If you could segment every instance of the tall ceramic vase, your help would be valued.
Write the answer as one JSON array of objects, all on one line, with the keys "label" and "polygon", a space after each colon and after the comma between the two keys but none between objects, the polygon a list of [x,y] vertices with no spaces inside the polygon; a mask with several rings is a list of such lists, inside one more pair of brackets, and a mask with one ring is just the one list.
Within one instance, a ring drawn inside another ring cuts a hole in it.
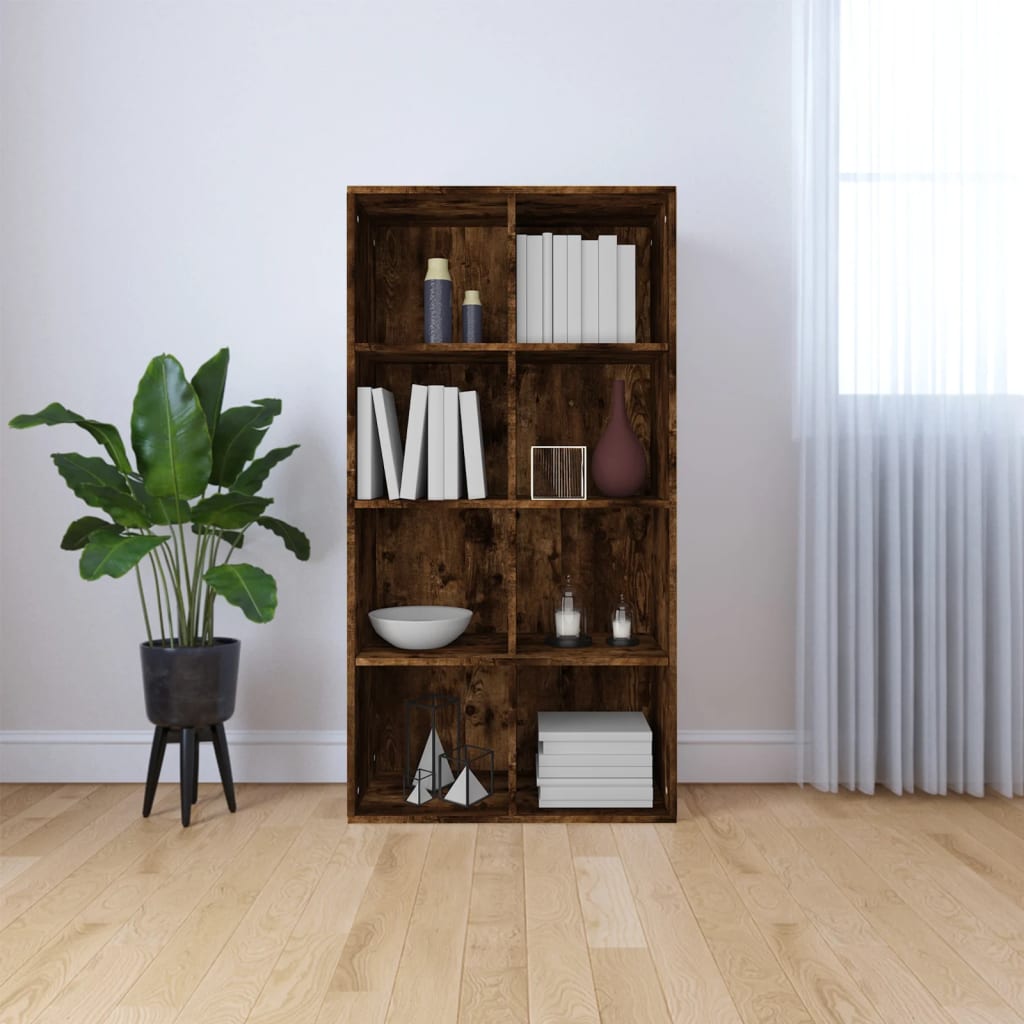
[{"label": "tall ceramic vase", "polygon": [[429,258],[427,271],[424,283],[424,343],[447,343],[452,341],[452,283],[446,258]]},{"label": "tall ceramic vase", "polygon": [[602,493],[609,497],[625,497],[635,494],[643,487],[646,476],[646,459],[643,447],[632,429],[625,405],[625,381],[616,379],[613,383],[611,406],[611,417],[594,451],[591,466],[592,479]]},{"label": "tall ceramic vase", "polygon": [[482,306],[478,290],[466,290],[462,310],[462,325],[463,343],[481,343],[483,339],[482,334]]}]

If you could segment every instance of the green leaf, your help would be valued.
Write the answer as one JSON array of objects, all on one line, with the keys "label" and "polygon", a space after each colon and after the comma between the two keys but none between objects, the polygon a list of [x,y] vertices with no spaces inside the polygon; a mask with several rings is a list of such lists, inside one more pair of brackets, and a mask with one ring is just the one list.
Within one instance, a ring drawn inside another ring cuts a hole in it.
[{"label": "green leaf", "polygon": [[272,468],[290,456],[300,445],[294,444],[284,447],[273,449],[264,456],[251,462],[238,476],[231,486],[234,491],[245,494],[256,494],[265,482]]},{"label": "green leaf", "polygon": [[223,487],[230,487],[241,472],[246,463],[251,460],[267,429],[281,410],[281,402],[277,399],[260,399],[248,406],[234,407],[225,411],[221,415],[213,441],[213,466],[210,476],[210,482]]},{"label": "green leaf", "polygon": [[255,622],[267,622],[273,619],[277,604],[276,582],[272,576],[257,567],[245,563],[220,565],[209,570],[203,576],[206,583],[231,604],[242,609],[247,618]]},{"label": "green leaf", "polygon": [[118,578],[124,575],[133,568],[150,552],[168,539],[167,537],[156,537],[137,535],[119,535],[107,532],[102,532],[94,535],[85,546],[80,561],[80,575],[87,580],[94,580],[104,576]]},{"label": "green leaf", "polygon": [[80,496],[88,505],[101,509],[122,526],[128,528],[147,529],[154,524],[144,508],[132,496],[112,488],[100,486],[87,486],[82,488]]},{"label": "green leaf", "polygon": [[269,498],[263,498],[231,492],[213,495],[199,502],[192,508],[193,522],[230,530],[241,529],[256,521],[273,500]]},{"label": "green leaf", "polygon": [[257,524],[267,529],[282,539],[287,549],[296,555],[299,560],[304,561],[310,558],[310,544],[308,539],[302,531],[278,519],[271,517],[261,516],[256,520]]},{"label": "green leaf", "polygon": [[92,516],[85,516],[71,523],[65,533],[60,545],[63,550],[79,550],[84,547],[92,534],[99,532],[121,533],[122,529],[120,525]]},{"label": "green leaf", "polygon": [[83,456],[77,453],[55,453],[51,457],[61,476],[76,495],[83,500],[88,500],[82,492],[88,488],[103,487],[122,492],[126,495],[129,493],[127,483],[123,475],[112,465],[101,458]]},{"label": "green leaf", "polygon": [[189,522],[191,518],[191,510],[187,502],[175,502],[173,497],[155,497],[147,491],[143,482],[133,477],[128,480],[129,487],[137,502],[142,506],[152,523],[156,524],[165,525]]},{"label": "green leaf", "polygon": [[145,371],[134,400],[131,423],[131,438],[139,469],[148,492],[155,497],[173,497],[180,502],[202,494],[210,478],[211,460],[211,442],[205,415],[195,391],[185,377],[181,364],[172,356],[166,354],[154,358]]},{"label": "green leaf", "polygon": [[229,359],[229,350],[223,347],[209,360],[201,366],[192,379],[192,384],[204,413],[207,422],[210,438],[214,437],[219,421],[226,384]]},{"label": "green leaf", "polygon": [[51,426],[65,424],[75,424],[85,430],[97,441],[105,447],[118,470],[123,473],[131,473],[132,469],[122,440],[116,426],[85,418],[56,402],[49,405],[38,413],[30,415],[19,415],[10,421],[10,426],[17,429],[23,429],[40,425]]}]

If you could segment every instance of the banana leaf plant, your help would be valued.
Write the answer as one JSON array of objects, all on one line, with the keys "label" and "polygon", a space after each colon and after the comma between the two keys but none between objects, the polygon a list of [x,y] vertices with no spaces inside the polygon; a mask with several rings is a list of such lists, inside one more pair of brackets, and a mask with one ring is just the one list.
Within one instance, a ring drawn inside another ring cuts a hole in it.
[{"label": "banana leaf plant", "polygon": [[60,544],[64,550],[80,551],[80,575],[87,580],[135,574],[149,645],[198,646],[214,644],[214,609],[217,596],[240,608],[249,620],[265,623],[273,618],[277,604],[277,584],[271,575],[254,565],[232,561],[253,525],[271,531],[300,560],[309,560],[309,539],[294,526],[265,514],[273,499],[258,494],[273,467],[291,455],[299,445],[276,448],[257,458],[256,451],[282,406],[280,399],[262,398],[247,405],[222,409],[230,353],[225,347],[203,364],[189,382],[179,361],[166,353],[151,360],[138,386],[131,413],[131,446],[135,459],[134,468],[116,426],[86,418],[55,402],[33,415],[19,415],[9,422],[13,428],[74,424],[89,433],[105,450],[106,458],[64,452],[51,455],[59,473],[77,497],[106,517],[90,514],[71,522]]}]

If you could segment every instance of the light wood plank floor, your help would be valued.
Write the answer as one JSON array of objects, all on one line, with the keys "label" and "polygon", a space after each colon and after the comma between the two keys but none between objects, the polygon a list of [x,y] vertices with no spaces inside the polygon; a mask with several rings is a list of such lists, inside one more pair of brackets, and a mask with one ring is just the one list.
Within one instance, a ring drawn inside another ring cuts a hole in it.
[{"label": "light wood plank floor", "polygon": [[229,815],[217,786],[202,786],[191,829],[179,827],[176,786],[161,786],[151,819],[141,819],[142,786],[0,785],[0,1021],[88,1024],[215,1024],[247,1021],[259,1024],[585,1022],[708,1024],[715,1022],[876,1022],[880,1024],[1021,1024],[1024,1020],[1024,800],[826,795],[782,786],[698,786],[681,788],[677,825],[347,825],[342,786],[239,786],[239,814]]}]

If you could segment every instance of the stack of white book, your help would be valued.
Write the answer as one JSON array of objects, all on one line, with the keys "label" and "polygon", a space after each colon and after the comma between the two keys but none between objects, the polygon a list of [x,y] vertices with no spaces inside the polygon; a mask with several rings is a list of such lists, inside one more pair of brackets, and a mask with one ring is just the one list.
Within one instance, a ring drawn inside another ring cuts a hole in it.
[{"label": "stack of white book", "polygon": [[545,232],[539,235],[518,234],[516,250],[516,336],[519,343],[636,343],[636,245],[618,244],[617,235],[601,235],[596,239],[585,239],[580,235],[561,235]]},{"label": "stack of white book", "polygon": [[461,391],[456,387],[414,384],[411,391],[404,447],[400,432],[393,392],[379,387],[357,387],[356,460],[356,499],[375,499],[386,493],[389,499],[482,499],[487,497],[479,398],[476,391]]},{"label": "stack of white book", "polygon": [[653,807],[652,732],[642,712],[538,712],[538,736],[537,779],[539,790],[539,806],[568,808]]}]

